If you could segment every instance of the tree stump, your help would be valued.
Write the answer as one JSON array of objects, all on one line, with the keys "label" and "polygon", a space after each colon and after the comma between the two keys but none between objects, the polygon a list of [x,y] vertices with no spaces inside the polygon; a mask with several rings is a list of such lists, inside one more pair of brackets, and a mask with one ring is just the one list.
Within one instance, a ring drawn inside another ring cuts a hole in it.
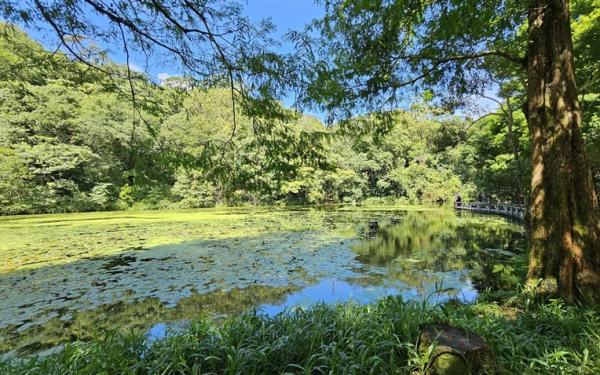
[{"label": "tree stump", "polygon": [[429,346],[433,344],[434,348],[425,372],[428,375],[493,375],[497,373],[497,367],[495,359],[491,350],[483,338],[479,336],[459,328],[453,327],[446,324],[439,324],[426,327],[421,333],[419,343],[419,352],[424,353],[428,350]]}]

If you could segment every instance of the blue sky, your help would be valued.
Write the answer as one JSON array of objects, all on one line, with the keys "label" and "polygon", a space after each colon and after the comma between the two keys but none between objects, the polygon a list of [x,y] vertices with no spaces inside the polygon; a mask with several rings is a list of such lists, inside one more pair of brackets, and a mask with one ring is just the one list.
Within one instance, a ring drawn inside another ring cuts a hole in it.
[{"label": "blue sky", "polygon": [[[267,18],[271,19],[277,30],[273,36],[277,39],[281,39],[289,30],[301,30],[311,21],[324,15],[324,11],[321,5],[316,4],[314,0],[242,0],[244,11],[251,21],[257,22]],[[166,62],[164,57],[154,56],[147,62],[143,55],[130,51],[130,68],[139,71],[146,71],[151,79],[158,82],[171,76],[181,75],[181,70],[172,61]],[[33,29],[27,30],[32,37],[44,44],[47,49],[54,50],[59,43],[52,30],[42,24],[42,29],[37,30]],[[109,49],[109,54],[112,60],[122,64],[126,64],[126,56],[119,42],[112,46],[100,46]],[[290,106],[293,100],[289,97],[283,99],[285,105]],[[281,48],[281,52],[286,52],[289,48],[284,44]],[[320,118],[324,118],[321,113],[310,113]],[[97,22],[106,22],[100,18]]]},{"label": "blue sky", "polygon": [[270,17],[274,23],[278,28],[278,34],[282,34],[290,30],[297,30],[301,29],[309,22],[313,19],[318,18],[324,15],[323,8],[319,5],[315,4],[314,0],[246,0],[246,13],[251,19],[256,21],[268,17]]},{"label": "blue sky", "polygon": [[[269,17],[276,27],[275,38],[279,39],[290,30],[302,30],[307,23],[324,15],[324,10],[321,4],[316,4],[314,0],[242,0],[245,14],[253,21],[259,21]],[[176,76],[182,73],[172,61],[166,62],[158,56],[150,59],[146,66],[146,60],[141,54],[131,53],[130,64],[133,70],[146,71],[150,78],[157,82],[170,76]],[[57,45],[57,39],[50,30],[27,30],[31,36],[41,42],[49,49],[53,50]],[[105,48],[110,48],[109,55],[116,62],[126,64],[125,54],[120,43],[116,43],[114,47],[101,46]],[[479,98],[475,100],[479,105],[488,108],[495,107],[492,102]],[[283,98],[284,104],[288,106],[292,104],[292,98]],[[323,113],[310,113],[322,119]],[[280,51],[285,52],[288,48],[284,45]],[[492,91],[488,95],[494,96]]]},{"label": "blue sky", "polygon": [[[285,33],[291,30],[299,30],[303,29],[305,25],[314,19],[321,17],[324,13],[322,6],[315,4],[315,0],[241,0],[246,14],[252,21],[259,21],[266,18],[270,18],[272,22],[277,26],[277,31],[274,36],[278,38],[282,37]],[[145,67],[145,58],[138,54],[133,53],[129,64],[136,70],[146,70],[152,80],[158,80],[159,76],[176,75],[179,73],[172,63],[167,64],[163,62],[158,58],[149,62],[149,66]],[[39,30],[32,29],[27,30],[33,38],[44,44],[48,49],[53,50],[58,44],[57,38],[51,30],[47,26]],[[109,54],[114,61],[125,64],[126,62],[125,54],[118,42],[115,46],[101,46],[104,48],[110,48]]]}]

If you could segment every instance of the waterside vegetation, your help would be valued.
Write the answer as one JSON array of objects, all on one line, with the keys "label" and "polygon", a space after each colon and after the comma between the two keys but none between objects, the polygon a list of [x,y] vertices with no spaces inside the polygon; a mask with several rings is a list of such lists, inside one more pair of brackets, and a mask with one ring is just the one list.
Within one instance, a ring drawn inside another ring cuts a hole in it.
[{"label": "waterside vegetation", "polygon": [[5,374],[157,374],[329,374],[404,374],[423,373],[428,363],[427,353],[421,353],[416,349],[420,329],[428,323],[445,322],[468,329],[485,337],[493,349],[502,374],[597,374],[600,369],[599,350],[600,314],[595,310],[566,305],[558,300],[541,302],[532,300],[527,294],[518,294],[513,298],[499,302],[483,299],[474,305],[448,304],[437,306],[402,301],[399,297],[389,297],[372,305],[362,306],[349,304],[334,306],[319,305],[307,310],[297,309],[287,314],[270,317],[250,313],[232,319],[219,326],[205,319],[196,320],[187,331],[150,344],[143,336],[108,334],[87,343],[69,343],[59,353],[43,358],[27,359],[19,363],[0,363],[0,370]]}]

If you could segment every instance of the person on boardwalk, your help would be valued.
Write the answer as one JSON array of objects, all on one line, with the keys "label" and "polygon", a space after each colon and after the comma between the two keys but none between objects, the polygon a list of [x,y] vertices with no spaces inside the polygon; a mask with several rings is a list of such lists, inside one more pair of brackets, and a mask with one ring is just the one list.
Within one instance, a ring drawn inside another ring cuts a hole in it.
[{"label": "person on boardwalk", "polygon": [[462,197],[459,191],[455,195],[455,207],[461,207],[462,205]]}]

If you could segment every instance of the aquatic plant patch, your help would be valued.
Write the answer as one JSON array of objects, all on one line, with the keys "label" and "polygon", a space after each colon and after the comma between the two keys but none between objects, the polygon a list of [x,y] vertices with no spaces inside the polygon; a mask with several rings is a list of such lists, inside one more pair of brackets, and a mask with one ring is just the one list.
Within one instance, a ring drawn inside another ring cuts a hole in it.
[{"label": "aquatic plant patch", "polygon": [[[476,216],[457,216],[451,211],[380,210],[248,209],[209,210],[48,215],[0,219],[0,233],[9,239],[0,249],[1,255],[12,261],[2,267],[0,278],[0,352],[26,353],[45,349],[72,340],[88,340],[111,329],[144,331],[157,323],[192,319],[199,315],[216,317],[240,313],[256,308],[274,314],[295,306],[306,307],[321,301],[336,303],[348,300],[367,303],[388,295],[401,295],[405,298],[437,302],[453,298],[472,301],[478,293],[469,276],[476,271],[483,278],[494,273],[476,262],[486,254],[512,254],[519,251],[519,227],[502,219]],[[375,234],[369,230],[369,220],[380,224]]]}]

